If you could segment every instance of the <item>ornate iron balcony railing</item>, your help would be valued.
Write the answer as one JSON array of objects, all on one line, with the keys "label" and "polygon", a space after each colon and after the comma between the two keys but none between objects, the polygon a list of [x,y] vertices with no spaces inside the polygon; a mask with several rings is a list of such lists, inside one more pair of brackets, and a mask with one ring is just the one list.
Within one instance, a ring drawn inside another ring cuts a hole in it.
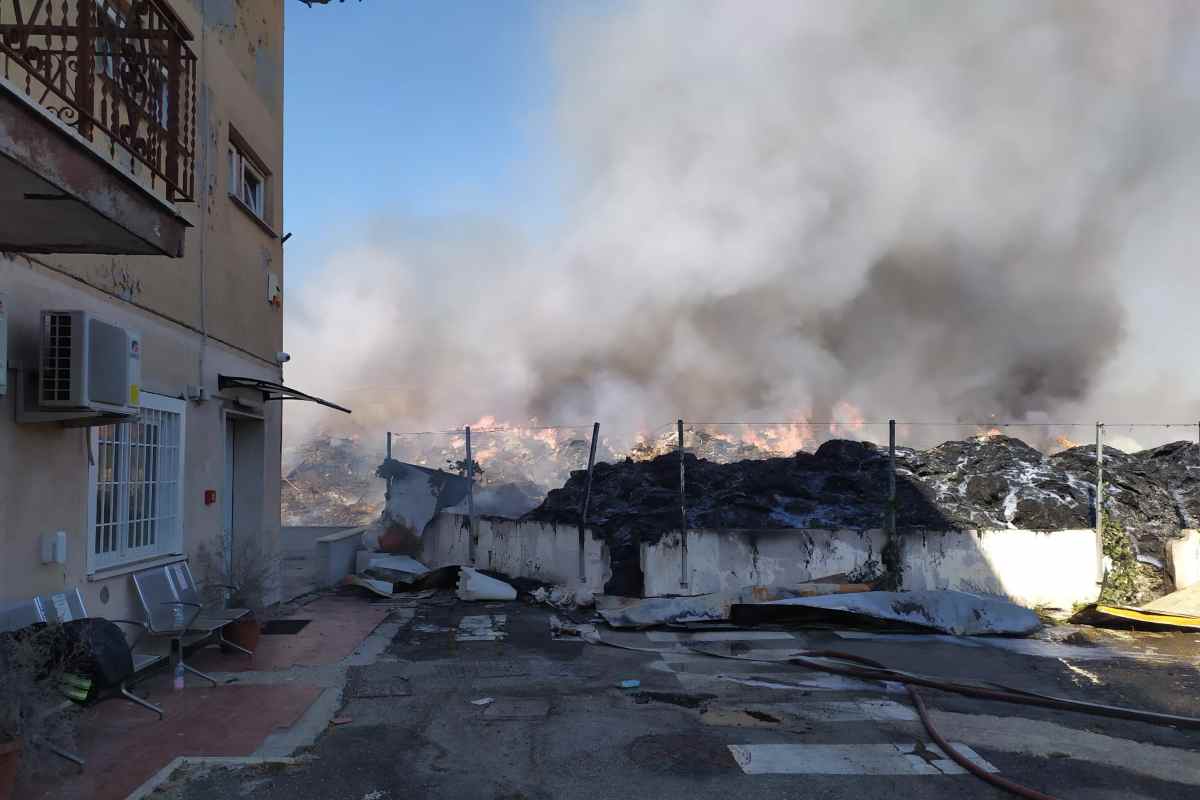
[{"label": "ornate iron balcony railing", "polygon": [[152,188],[162,192],[168,201],[191,201],[194,194],[196,58],[186,43],[192,38],[164,0],[0,0],[0,74],[88,140],[106,148],[114,163],[128,155],[127,168],[135,175],[143,168]]}]

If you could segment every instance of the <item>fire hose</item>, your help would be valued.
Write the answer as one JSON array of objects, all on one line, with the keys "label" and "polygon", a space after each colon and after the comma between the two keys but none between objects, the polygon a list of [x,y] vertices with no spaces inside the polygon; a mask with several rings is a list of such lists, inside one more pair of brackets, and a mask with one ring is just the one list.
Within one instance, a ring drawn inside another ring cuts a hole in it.
[{"label": "fire hose", "polygon": [[[935,728],[923,700],[914,687],[920,686],[982,699],[1071,711],[1099,716],[1200,730],[1200,718],[1182,716],[1074,700],[1017,689],[994,683],[983,685],[918,674],[889,668],[880,663],[857,655],[835,651],[797,651],[778,659],[764,659],[721,653],[690,645],[687,650],[702,655],[731,660],[761,663],[786,663],[814,670],[866,680],[889,681],[904,685],[923,725],[930,736],[948,757],[969,773],[992,785],[1029,800],[1058,800],[1052,796],[1014,782],[983,769],[954,748]],[[631,651],[658,654],[658,650],[621,644],[605,640],[594,630],[587,632],[573,631],[585,641]]]},{"label": "fire hose", "polygon": [[[798,666],[859,679],[896,682],[904,685],[923,725],[930,736],[948,757],[971,774],[992,785],[1029,800],[1056,800],[1054,797],[1014,782],[983,769],[954,748],[935,728],[924,702],[914,687],[922,686],[978,698],[1080,712],[1107,717],[1189,728],[1200,729],[1200,718],[1188,717],[1072,700],[1015,689],[997,684],[984,686],[894,670],[867,658],[836,651],[802,651],[779,660]],[[735,660],[766,661],[718,653],[690,646],[691,651],[704,655]],[[848,662],[843,664],[830,663],[829,660]]]}]

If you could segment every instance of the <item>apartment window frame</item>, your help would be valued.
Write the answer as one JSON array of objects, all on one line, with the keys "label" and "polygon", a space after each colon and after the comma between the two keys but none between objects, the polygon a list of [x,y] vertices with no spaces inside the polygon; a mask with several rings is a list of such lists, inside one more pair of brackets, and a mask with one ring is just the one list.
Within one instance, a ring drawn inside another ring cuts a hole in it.
[{"label": "apartment window frame", "polygon": [[186,404],[183,400],[142,391],[140,416],[130,421],[92,427],[89,432],[91,442],[88,485],[87,571],[89,575],[153,558],[183,554],[183,511],[185,452]]},{"label": "apartment window frame", "polygon": [[[115,64],[120,55],[113,52],[110,41],[102,37],[95,40],[97,47],[95,54],[95,75],[100,79],[115,85],[117,81]],[[161,80],[157,87],[159,105],[157,118],[150,116],[164,132],[170,129],[170,115],[169,88],[170,80],[167,68],[164,64],[160,69]],[[119,9],[109,0],[93,0],[98,15],[103,14],[108,17],[110,24],[122,29],[128,28],[127,15],[130,9],[126,6]]]},{"label": "apartment window frame", "polygon": [[270,206],[268,201],[271,173],[263,162],[231,125],[229,129],[228,158],[228,193],[246,210],[265,225],[269,225]]}]

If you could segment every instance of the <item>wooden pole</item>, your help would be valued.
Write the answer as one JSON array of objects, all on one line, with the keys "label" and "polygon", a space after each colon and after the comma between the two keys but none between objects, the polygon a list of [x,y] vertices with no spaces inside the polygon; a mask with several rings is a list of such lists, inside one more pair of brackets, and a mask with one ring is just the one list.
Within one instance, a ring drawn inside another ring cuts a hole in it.
[{"label": "wooden pole", "polygon": [[473,462],[471,436],[471,426],[465,426],[465,454],[466,462],[465,473],[467,480],[468,519],[469,525],[469,559],[472,565],[476,565],[477,557],[477,543],[476,524],[473,491]]},{"label": "wooden pole", "polygon": [[599,429],[599,422],[594,422],[591,438],[584,493],[581,501],[578,536],[578,574],[580,583],[585,585],[587,580],[585,557],[585,550],[586,546],[585,533],[588,512]]},{"label": "wooden pole", "polygon": [[680,418],[677,422],[679,465],[679,482],[681,521],[681,572],[680,585],[683,589],[688,587],[688,528],[686,509],[684,443],[684,422]]},{"label": "wooden pole", "polygon": [[896,529],[896,422],[893,418],[889,423],[889,460],[888,483],[888,502],[886,522],[887,534],[889,538],[895,536]]}]

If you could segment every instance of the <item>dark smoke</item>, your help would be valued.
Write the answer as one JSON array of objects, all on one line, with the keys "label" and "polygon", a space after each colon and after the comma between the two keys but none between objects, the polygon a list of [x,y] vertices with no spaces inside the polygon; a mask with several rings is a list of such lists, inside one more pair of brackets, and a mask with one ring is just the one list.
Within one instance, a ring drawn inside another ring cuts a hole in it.
[{"label": "dark smoke", "polygon": [[[648,2],[622,3],[606,14],[568,16],[556,33],[558,151],[569,167],[562,226],[554,234],[531,242],[497,221],[456,220],[435,231],[388,235],[350,247],[301,292],[287,332],[304,384],[331,395],[361,386],[358,424],[415,428],[457,425],[490,413],[503,420],[590,421],[623,429],[653,426],[677,418],[771,419],[827,416],[846,400],[870,418],[1032,420],[1112,414],[1195,417],[1195,383],[1170,359],[1189,332],[1183,295],[1200,296],[1191,260],[1200,242],[1190,215],[1199,182],[1200,61],[1196,6],[1185,2],[796,2]],[[292,416],[289,431],[303,431],[314,418]]]}]

